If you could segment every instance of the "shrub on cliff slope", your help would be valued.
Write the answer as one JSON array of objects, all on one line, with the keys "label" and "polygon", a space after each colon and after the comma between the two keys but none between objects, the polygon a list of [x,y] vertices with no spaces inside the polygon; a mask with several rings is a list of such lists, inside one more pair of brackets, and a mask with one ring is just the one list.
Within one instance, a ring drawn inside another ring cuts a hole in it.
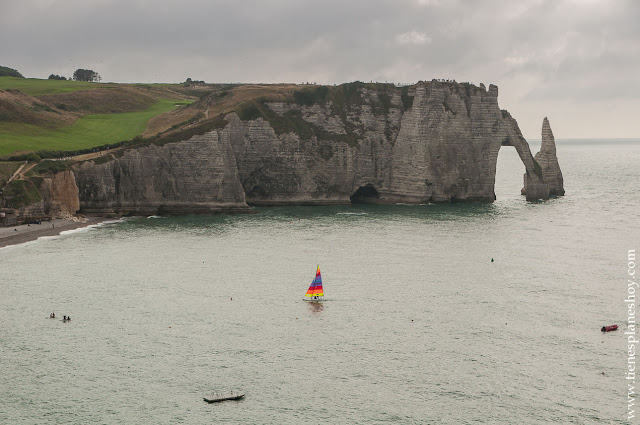
[{"label": "shrub on cliff slope", "polygon": [[404,86],[406,87],[402,87],[401,92],[401,99],[403,104],[404,110],[407,110],[411,108],[413,104],[413,101],[414,97],[408,94],[409,88],[409,87]]},{"label": "shrub on cliff slope", "polygon": [[12,208],[21,208],[41,201],[42,199],[37,186],[42,183],[42,178],[34,178],[27,180],[13,180],[6,186],[3,195],[7,202],[7,207]]},{"label": "shrub on cliff slope", "polygon": [[16,162],[0,162],[0,189],[4,186],[9,179],[11,175],[17,171],[21,164]]},{"label": "shrub on cliff slope", "polygon": [[27,152],[29,153],[24,153],[12,155],[6,158],[7,161],[20,162],[28,161],[31,162],[39,162],[42,158],[37,154],[33,152]]},{"label": "shrub on cliff slope", "polygon": [[314,104],[320,104],[325,103],[329,94],[329,87],[325,86],[321,86],[311,89],[301,90],[297,90],[293,92],[293,97],[296,104],[307,106],[311,106]]},{"label": "shrub on cliff slope", "polygon": [[358,81],[349,83],[345,83],[338,86],[321,86],[310,88],[304,88],[293,92],[292,101],[298,105],[307,106],[311,106],[317,104],[323,105],[330,101],[336,114],[344,116],[347,109],[367,103],[363,95],[363,89],[377,93],[377,99],[371,103],[371,107],[378,113],[388,113],[391,103],[393,92],[396,88],[393,84],[379,83],[365,83]]},{"label": "shrub on cliff slope", "polygon": [[171,132],[159,135],[145,140],[141,138],[137,143],[134,139],[129,145],[133,146],[138,145],[146,145],[151,143],[160,146],[165,144],[187,140],[192,137],[197,135],[201,135],[214,130],[223,128],[227,125],[227,121],[224,118],[224,114],[220,114],[212,119],[206,120],[196,124],[177,132]]},{"label": "shrub on cliff slope", "polygon": [[28,175],[54,174],[58,172],[65,171],[69,168],[69,161],[62,161],[44,160],[39,163],[33,168],[29,171]]},{"label": "shrub on cliff slope", "polygon": [[301,140],[305,141],[309,140],[315,135],[318,139],[325,140],[332,140],[344,142],[352,146],[356,146],[358,142],[357,135],[350,131],[348,126],[346,134],[331,133],[316,125],[304,119],[300,110],[292,109],[280,115],[271,110],[268,105],[269,99],[261,98],[245,102],[237,106],[235,111],[241,120],[246,121],[261,118],[268,122],[277,134],[294,133],[299,136]]}]

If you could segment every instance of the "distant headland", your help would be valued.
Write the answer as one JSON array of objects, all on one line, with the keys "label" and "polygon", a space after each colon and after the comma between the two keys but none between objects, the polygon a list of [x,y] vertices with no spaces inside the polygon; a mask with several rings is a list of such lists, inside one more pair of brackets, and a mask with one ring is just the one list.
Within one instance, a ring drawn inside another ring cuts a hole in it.
[{"label": "distant headland", "polygon": [[0,163],[0,212],[18,222],[45,217],[70,217],[79,213],[105,216],[234,212],[248,212],[251,205],[317,205],[359,203],[432,203],[493,202],[497,158],[500,147],[514,146],[525,167],[523,194],[529,202],[564,195],[563,180],[557,159],[554,138],[547,118],[543,120],[541,150],[534,156],[511,115],[498,107],[498,87],[435,79],[410,85],[354,82],[335,86],[282,84],[208,84],[190,79],[181,84],[120,84],[72,81],[60,79],[38,80],[7,76],[0,78],[0,111],[5,129],[0,149],[5,158]]}]

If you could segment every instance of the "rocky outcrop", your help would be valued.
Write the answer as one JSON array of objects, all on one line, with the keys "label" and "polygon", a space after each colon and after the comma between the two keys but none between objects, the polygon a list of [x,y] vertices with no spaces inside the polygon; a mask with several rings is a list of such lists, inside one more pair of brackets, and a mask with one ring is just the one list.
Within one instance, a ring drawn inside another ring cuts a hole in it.
[{"label": "rocky outcrop", "polygon": [[360,202],[370,203],[491,202],[495,200],[494,185],[498,151],[503,146],[514,146],[525,166],[524,184],[528,200],[547,199],[552,190],[542,167],[532,154],[514,119],[497,105],[498,88],[434,81],[399,88],[389,85],[368,85],[357,83],[335,87],[321,87],[295,92],[291,100],[255,100],[242,105],[224,118],[227,124],[185,141],[132,149],[120,155],[74,166],[81,208],[83,212],[149,214],[161,211],[177,213],[243,210],[248,204],[261,205],[322,204]]},{"label": "rocky outcrop", "polygon": [[[238,171],[249,203],[261,205],[285,204],[348,203],[355,196],[357,201],[378,203],[477,202],[491,202],[495,199],[494,188],[497,157],[501,145],[515,146],[526,168],[525,183],[531,200],[548,198],[548,190],[529,148],[514,119],[505,111],[500,110],[497,103],[498,89],[492,84],[488,90],[468,84],[444,83],[434,81],[410,87],[404,94],[399,88],[382,92],[361,87],[359,102],[353,102],[342,116],[333,100],[306,106],[287,103],[269,103],[268,107],[281,118],[297,117],[314,125],[307,141],[299,132],[283,132],[277,135],[278,120],[271,118],[241,121],[234,114],[227,118],[231,124],[220,137],[229,137],[238,162]],[[382,95],[387,97],[387,109],[382,103]],[[350,132],[358,143],[349,143]]]},{"label": "rocky outcrop", "polygon": [[549,198],[549,188],[547,183],[544,178],[541,167],[533,156],[531,152],[528,144],[522,135],[515,121],[507,111],[503,111],[504,119],[513,123],[507,127],[507,131],[502,143],[503,146],[514,146],[521,160],[525,166],[524,183],[524,187],[521,192],[528,201],[545,200]]},{"label": "rocky outcrop", "polygon": [[563,177],[561,172],[556,154],[556,147],[554,137],[547,117],[545,117],[543,121],[542,130],[542,136],[541,149],[534,157],[541,167],[545,179],[549,187],[550,196],[563,196],[565,192],[563,185]]},{"label": "rocky outcrop", "polygon": [[20,221],[28,221],[29,219],[50,217],[53,218],[70,218],[74,216],[80,208],[79,202],[78,189],[76,185],[74,173],[70,170],[66,170],[53,174],[47,173],[40,177],[35,177],[25,182],[27,186],[32,185],[33,189],[39,200],[14,209],[16,215]]},{"label": "rocky outcrop", "polygon": [[45,214],[57,218],[68,218],[74,216],[80,208],[78,192],[73,171],[67,170],[53,175],[49,178],[45,178],[41,186],[40,191],[43,197],[44,209]]},{"label": "rocky outcrop", "polygon": [[238,179],[237,169],[230,146],[218,138],[216,131],[196,136],[187,141],[160,146],[152,145],[127,151],[120,157],[102,157],[103,163],[89,161],[76,166],[75,171],[81,208],[84,213],[111,214],[153,214],[159,211],[174,214],[243,211],[247,209],[243,191]]}]

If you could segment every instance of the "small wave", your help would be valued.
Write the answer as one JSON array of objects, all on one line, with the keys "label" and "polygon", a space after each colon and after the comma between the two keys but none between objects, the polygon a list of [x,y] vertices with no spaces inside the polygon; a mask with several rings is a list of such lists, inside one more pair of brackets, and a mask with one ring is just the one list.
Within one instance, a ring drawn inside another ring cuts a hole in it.
[{"label": "small wave", "polygon": [[73,229],[65,230],[56,235],[44,236],[37,237],[36,239],[28,241],[5,246],[0,248],[0,250],[6,248],[19,246],[23,246],[35,243],[42,240],[46,240],[53,239],[57,238],[61,236],[87,231],[94,228],[98,228],[106,225],[113,224],[122,223],[126,220],[123,217],[122,219],[110,220]]},{"label": "small wave", "polygon": [[[94,227],[97,227],[97,225],[91,225],[87,226],[74,229],[66,230],[60,232],[58,236],[66,235],[83,232],[88,230]],[[54,238],[57,236],[43,236],[45,237],[41,237],[38,239],[50,238]]]},{"label": "small wave", "polygon": [[152,216],[148,216],[147,219],[161,219],[166,218],[166,217],[155,215],[150,215]]},{"label": "small wave", "polygon": [[126,220],[126,218],[121,218],[119,219],[109,220],[101,222],[95,225],[90,225],[92,226],[99,227],[105,225],[111,224],[124,223]]},{"label": "small wave", "polygon": [[0,251],[4,249],[14,248],[16,247],[20,247],[36,243],[38,241],[36,240],[30,240],[32,241],[21,242],[23,243],[18,243],[10,245],[7,245],[3,247],[0,247]]},{"label": "small wave", "polygon": [[365,212],[340,212],[336,214],[339,215],[354,215],[358,216],[367,215],[369,214]]},{"label": "small wave", "polygon": [[[123,223],[126,219],[118,219],[116,220],[111,220],[85,226],[74,229],[67,230],[61,231],[58,236],[71,234],[78,233],[105,226],[111,224]],[[55,235],[51,237],[56,237]],[[41,238],[47,238],[46,237]]]}]

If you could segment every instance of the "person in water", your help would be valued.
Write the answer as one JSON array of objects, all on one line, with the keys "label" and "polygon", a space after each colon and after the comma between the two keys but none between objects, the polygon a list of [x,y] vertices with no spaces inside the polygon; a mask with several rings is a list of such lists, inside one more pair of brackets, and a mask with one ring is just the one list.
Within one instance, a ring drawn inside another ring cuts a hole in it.
[{"label": "person in water", "polygon": [[67,320],[67,316],[65,314],[63,317],[63,321],[66,321]]}]

